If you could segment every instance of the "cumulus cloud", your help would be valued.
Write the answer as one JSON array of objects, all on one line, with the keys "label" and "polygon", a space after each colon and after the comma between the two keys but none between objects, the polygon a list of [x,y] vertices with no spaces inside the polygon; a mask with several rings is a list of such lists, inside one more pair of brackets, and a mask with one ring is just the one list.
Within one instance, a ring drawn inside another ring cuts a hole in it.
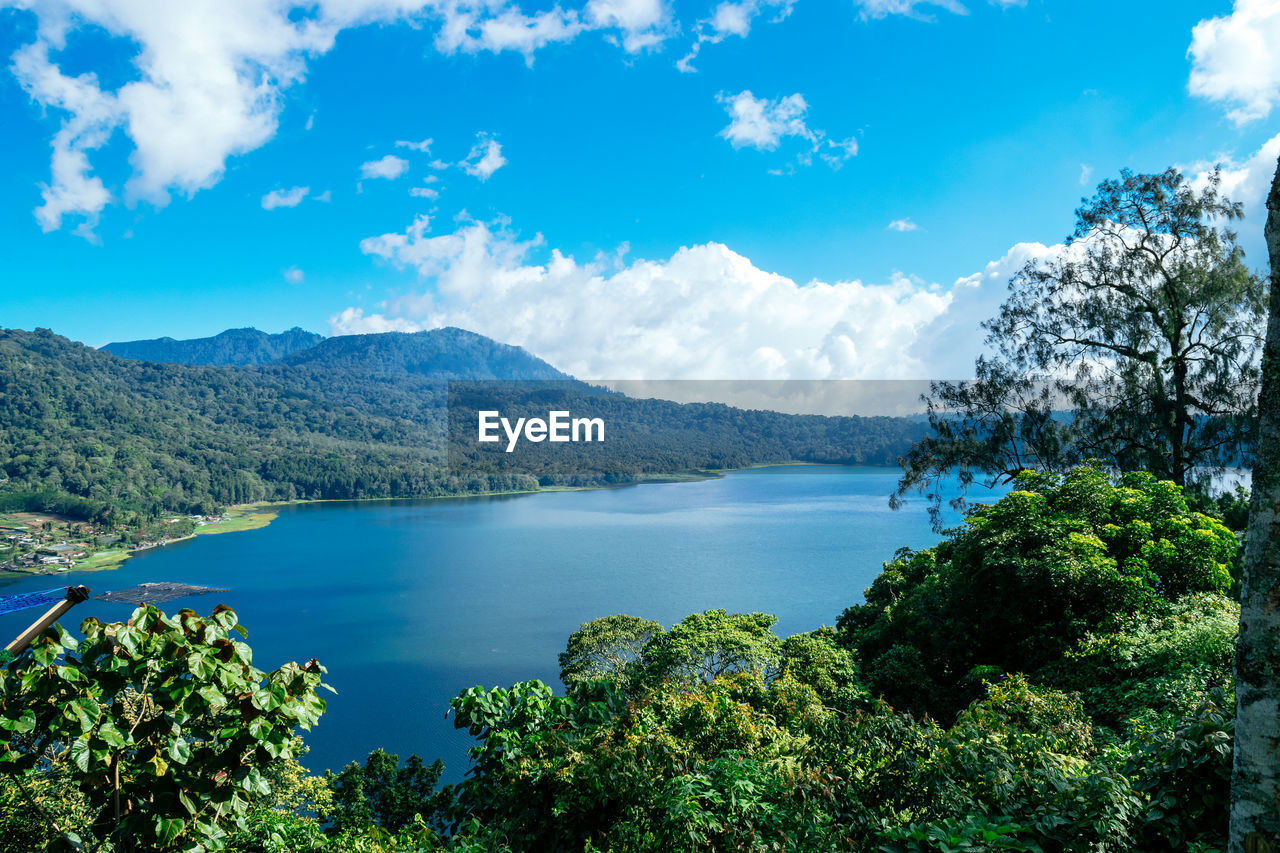
[{"label": "cumulus cloud", "polygon": [[[533,14],[523,13],[515,0],[324,0],[308,6],[258,0],[189,0],[167,3],[140,3],[135,0],[23,0],[17,5],[34,13],[37,23],[34,39],[14,52],[9,68],[20,85],[39,106],[61,116],[61,125],[51,140],[50,176],[34,214],[44,231],[58,229],[68,217],[80,221],[78,231],[89,236],[103,211],[116,197],[96,174],[90,158],[119,130],[129,138],[131,175],[123,189],[126,203],[146,200],[163,207],[174,191],[188,197],[219,182],[229,158],[256,150],[274,137],[287,90],[304,79],[309,60],[331,51],[338,33],[353,26],[400,21],[435,25],[434,47],[444,53],[517,51],[530,60],[534,51],[590,30],[605,30],[630,53],[659,43],[670,31],[670,12],[661,0],[588,0],[582,10],[555,8]],[[71,32],[93,28],[126,43],[132,78],[112,89],[91,72],[71,74],[61,53]]]},{"label": "cumulus cloud", "polygon": [[[731,119],[730,124],[719,133],[736,149],[750,147],[765,151],[776,150],[785,137],[795,137],[807,143],[806,149],[797,157],[796,164],[806,166],[817,156],[833,168],[838,168],[847,160],[856,155],[858,148],[855,138],[836,140],[828,137],[825,131],[809,127],[806,121],[808,105],[802,95],[798,93],[772,100],[757,98],[748,89],[734,95],[720,94],[717,98],[724,106]],[[772,170],[779,174],[783,170]]]},{"label": "cumulus cloud", "polygon": [[502,154],[500,144],[486,133],[477,134],[477,140],[466,158],[459,164],[466,172],[482,181],[486,181],[495,172],[508,162]]},{"label": "cumulus cloud", "polygon": [[1280,4],[1273,0],[1236,0],[1231,15],[1202,20],[1194,27],[1188,55],[1193,59],[1188,88],[1193,95],[1233,105],[1226,115],[1238,125],[1267,117],[1280,98],[1280,51],[1275,50],[1280,41]]},{"label": "cumulus cloud", "polygon": [[888,230],[892,230],[900,232],[905,232],[918,230],[919,226],[908,217],[905,218],[892,220],[887,227]]},{"label": "cumulus cloud", "polygon": [[537,50],[553,43],[569,41],[588,28],[576,12],[563,10],[558,7],[532,15],[527,15],[516,7],[499,5],[499,10],[495,12],[486,3],[478,3],[473,6],[440,4],[447,11],[436,39],[437,48],[444,53],[460,51],[471,53],[483,51],[499,52],[510,50],[523,54],[529,64]]},{"label": "cumulus cloud", "polygon": [[621,45],[628,53],[636,53],[656,45],[666,38],[670,25],[670,12],[663,0],[588,0],[585,9],[586,20],[595,28],[616,29],[621,35]]},{"label": "cumulus cloud", "polygon": [[718,99],[724,104],[731,118],[730,124],[720,132],[735,148],[750,146],[761,150],[775,150],[784,136],[798,136],[808,139],[811,134],[804,121],[808,106],[803,96],[797,93],[771,101],[757,98],[747,89],[733,96],[721,94]]},{"label": "cumulus cloud", "polygon": [[434,200],[439,197],[439,191],[429,187],[414,187],[409,190],[411,196]]},{"label": "cumulus cloud", "polygon": [[309,186],[300,186],[287,189],[280,189],[272,190],[262,197],[261,206],[268,211],[280,207],[297,207],[309,193]]},{"label": "cumulus cloud", "polygon": [[393,180],[398,178],[407,171],[409,164],[407,160],[391,155],[387,155],[379,159],[363,163],[360,167],[361,177],[367,179],[384,179]]},{"label": "cumulus cloud", "polygon": [[286,281],[291,284],[298,284],[302,283],[305,277],[304,272],[296,266],[291,266],[283,271],[283,276]]},{"label": "cumulus cloud", "polygon": [[689,53],[676,63],[677,68],[684,72],[696,71],[692,64],[704,44],[716,44],[731,36],[746,38],[755,19],[767,11],[773,13],[769,23],[778,23],[790,15],[795,0],[725,0],[716,6],[710,17],[699,21],[696,26],[696,39],[690,48]]},{"label": "cumulus cloud", "polygon": [[1190,176],[1194,186],[1203,186],[1212,168],[1219,167],[1221,180],[1220,190],[1223,195],[1244,207],[1243,221],[1233,224],[1249,260],[1256,266],[1266,264],[1267,251],[1262,237],[1267,215],[1265,202],[1280,156],[1280,133],[1262,144],[1257,151],[1242,159],[1225,156],[1211,162],[1205,161],[1182,166],[1181,171]]},{"label": "cumulus cloud", "polygon": [[[34,41],[15,52],[10,69],[35,102],[64,114],[63,122],[53,141],[51,180],[35,216],[47,231],[60,226],[64,217],[78,214],[90,227],[111,197],[99,178],[93,177],[88,154],[104,145],[116,129],[123,129],[132,143],[132,175],[125,188],[126,201],[147,200],[163,206],[174,191],[189,195],[218,182],[228,157],[258,148],[276,132],[282,91],[302,78],[306,55],[328,50],[337,23],[308,18],[294,22],[277,5],[240,0],[143,5],[125,0],[44,0],[31,5],[39,20]],[[110,92],[92,72],[68,77],[57,56],[72,29],[95,26],[136,44],[131,60],[137,76]]]},{"label": "cumulus cloud", "polygon": [[370,313],[354,305],[330,318],[334,334],[460,326],[530,349],[562,369],[584,378],[863,378],[928,376],[926,364],[912,354],[921,343],[920,333],[946,312],[952,294],[901,274],[880,285],[850,281],[801,283],[757,268],[749,259],[716,242],[682,248],[665,260],[622,263],[603,257],[584,263],[544,245],[540,237],[524,242],[500,225],[470,222],[449,233],[433,235],[425,215],[401,232],[384,234],[361,241],[364,253],[419,272],[425,288],[387,300]]},{"label": "cumulus cloud", "polygon": [[981,271],[956,278],[948,292],[952,300],[947,310],[934,319],[921,333],[915,349],[916,357],[931,368],[930,377],[956,379],[971,376],[975,358],[987,352],[985,333],[980,327],[981,323],[995,316],[1008,294],[1008,281],[1029,262],[1046,262],[1070,250],[1063,244],[1046,245],[1038,242],[1024,242],[1013,245],[1003,256],[987,263]]}]

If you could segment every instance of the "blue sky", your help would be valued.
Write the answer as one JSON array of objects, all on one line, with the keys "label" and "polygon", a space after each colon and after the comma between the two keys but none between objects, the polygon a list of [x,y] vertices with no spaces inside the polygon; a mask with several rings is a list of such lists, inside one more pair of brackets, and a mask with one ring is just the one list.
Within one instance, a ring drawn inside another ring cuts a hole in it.
[{"label": "blue sky", "polygon": [[666,0],[570,0],[562,6],[489,0],[342,0],[305,6],[249,0],[173,4],[126,0],[32,2],[0,10],[0,51],[11,60],[1,77],[0,326],[47,327],[87,344],[164,335],[192,338],[247,324],[273,332],[296,324],[325,334],[460,325],[521,345],[580,376],[648,378],[853,378],[964,375],[1009,274],[1026,259],[1049,253],[1068,234],[1079,199],[1122,167],[1151,171],[1177,164],[1194,176],[1217,162],[1228,168],[1227,187],[1251,212],[1240,231],[1253,264],[1262,267],[1260,200],[1280,148],[1280,63],[1265,45],[1280,43],[1280,2],[1022,2],[869,0],[673,4]]}]

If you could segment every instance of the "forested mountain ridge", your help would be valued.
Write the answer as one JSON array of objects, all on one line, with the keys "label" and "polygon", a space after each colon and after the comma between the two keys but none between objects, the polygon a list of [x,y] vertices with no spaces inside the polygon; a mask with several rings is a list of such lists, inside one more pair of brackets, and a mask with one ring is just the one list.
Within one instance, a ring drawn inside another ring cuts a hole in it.
[{"label": "forested mountain ridge", "polygon": [[447,327],[423,332],[411,333],[393,332],[343,336],[327,339],[310,348],[291,354],[282,360],[291,366],[391,374],[404,373],[441,379],[496,380],[568,380],[573,378],[521,348],[501,343],[473,332],[454,327]]},{"label": "forested mountain ridge", "polygon": [[325,340],[321,335],[295,327],[277,334],[268,334],[253,328],[229,329],[211,337],[183,340],[164,337],[156,339],[109,343],[100,348],[120,357],[133,360],[194,365],[226,366],[231,365],[258,365],[276,361],[299,351],[311,348]]},{"label": "forested mountain ridge", "polygon": [[[745,411],[719,405],[636,400],[576,382],[528,353],[456,328],[419,333],[356,336],[324,342],[296,360],[257,366],[182,365],[129,360],[73,342],[50,331],[0,330],[0,501],[34,500],[77,516],[107,518],[128,510],[152,518],[163,512],[209,512],[219,506],[263,500],[392,498],[534,489],[540,486],[621,484],[670,473],[771,462],[810,461],[890,464],[923,432],[920,424],[893,418],[828,418]],[[447,378],[486,380],[496,377],[555,385],[530,397],[522,382],[498,388],[496,399],[519,408],[549,402],[540,395],[567,395],[574,405],[593,399],[608,410],[611,434],[626,440],[607,442],[605,454],[550,453],[456,458],[452,466],[445,450]]]}]

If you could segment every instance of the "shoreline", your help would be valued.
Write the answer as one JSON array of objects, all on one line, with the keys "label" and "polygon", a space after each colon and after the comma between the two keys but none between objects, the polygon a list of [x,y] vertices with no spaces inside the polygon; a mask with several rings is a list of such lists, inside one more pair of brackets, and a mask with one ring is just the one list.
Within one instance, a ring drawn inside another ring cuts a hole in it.
[{"label": "shoreline", "polygon": [[[289,501],[264,501],[230,506],[225,509],[222,520],[205,524],[189,535],[126,549],[109,550],[95,554],[64,570],[31,572],[0,570],[0,581],[30,577],[45,577],[52,578],[77,572],[112,571],[134,556],[179,542],[187,542],[200,536],[233,533],[266,528],[277,518],[281,509],[287,507],[335,503],[362,503],[452,500],[528,495],[557,492],[595,491],[626,488],[637,486],[697,482],[719,479],[730,473],[775,467],[843,465],[839,463],[788,461],[773,463],[758,463],[738,468],[709,469],[646,477],[627,483],[587,486],[547,486],[534,489],[404,497],[336,498],[324,499],[297,499]],[[893,466],[868,466],[889,468]]]}]

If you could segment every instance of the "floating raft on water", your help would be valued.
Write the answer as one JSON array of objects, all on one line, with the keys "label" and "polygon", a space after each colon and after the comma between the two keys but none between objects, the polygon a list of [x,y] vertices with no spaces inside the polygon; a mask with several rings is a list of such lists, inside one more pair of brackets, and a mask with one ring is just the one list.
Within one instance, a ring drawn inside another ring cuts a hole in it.
[{"label": "floating raft on water", "polygon": [[183,597],[227,592],[227,589],[197,586],[186,584],[166,582],[142,583],[136,588],[117,591],[112,591],[95,596],[96,599],[115,603],[127,603],[136,605],[165,603]]}]

